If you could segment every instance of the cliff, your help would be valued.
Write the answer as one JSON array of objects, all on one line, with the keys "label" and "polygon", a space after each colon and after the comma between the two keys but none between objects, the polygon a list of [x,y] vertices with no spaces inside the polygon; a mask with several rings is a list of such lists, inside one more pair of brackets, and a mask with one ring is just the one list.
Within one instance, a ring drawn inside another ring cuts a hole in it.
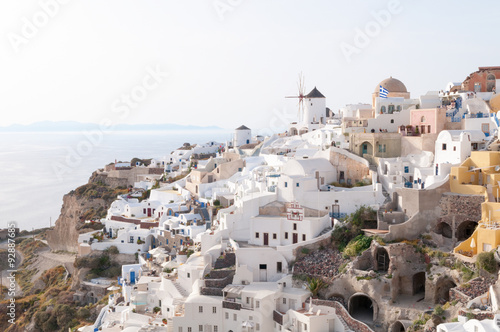
[{"label": "cliff", "polygon": [[54,229],[47,232],[47,240],[49,245],[52,250],[63,250],[73,252],[77,251],[77,243],[79,234],[88,232],[94,230],[91,228],[86,228],[85,220],[104,218],[111,203],[116,199],[117,195],[126,193],[127,189],[120,187],[115,187],[116,183],[109,184],[105,176],[98,174],[94,172],[86,185],[81,186],[65,195],[63,198],[63,205],[59,216],[56,222]]}]

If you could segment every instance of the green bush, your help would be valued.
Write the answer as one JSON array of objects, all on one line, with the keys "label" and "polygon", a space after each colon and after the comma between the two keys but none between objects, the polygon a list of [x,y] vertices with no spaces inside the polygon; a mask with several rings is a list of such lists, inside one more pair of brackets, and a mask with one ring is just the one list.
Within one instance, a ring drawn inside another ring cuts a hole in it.
[{"label": "green bush", "polygon": [[371,237],[368,237],[363,234],[360,234],[355,238],[348,243],[343,252],[343,254],[345,258],[357,256],[358,255],[370,247],[370,246],[372,239]]},{"label": "green bush", "polygon": [[119,253],[119,249],[115,246],[110,246],[107,250],[108,253],[112,255],[120,254]]},{"label": "green bush", "polygon": [[80,319],[88,319],[86,318],[90,317],[90,313],[89,309],[83,307],[79,309],[78,310],[76,313],[76,317]]},{"label": "green bush", "polygon": [[444,312],[445,310],[439,305],[438,305],[434,308],[434,312],[433,313],[438,316],[441,316]]},{"label": "green bush", "polygon": [[307,254],[305,255],[309,254],[310,250],[309,249],[304,247],[304,248],[301,249],[301,253],[303,254]]},{"label": "green bush", "polygon": [[476,265],[478,269],[482,269],[490,273],[496,273],[497,269],[497,264],[494,258],[494,256],[493,252],[482,252],[477,256]]}]

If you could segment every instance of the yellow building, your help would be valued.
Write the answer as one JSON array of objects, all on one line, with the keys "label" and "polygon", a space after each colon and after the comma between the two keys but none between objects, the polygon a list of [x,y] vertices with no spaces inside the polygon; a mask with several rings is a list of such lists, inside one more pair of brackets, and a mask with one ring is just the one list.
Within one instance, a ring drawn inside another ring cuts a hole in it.
[{"label": "yellow building", "polygon": [[450,187],[452,192],[467,195],[485,195],[485,201],[481,206],[481,219],[478,226],[470,238],[467,239],[454,249],[454,252],[460,254],[467,256],[472,257],[482,252],[487,252],[497,248],[500,243],[500,211],[499,194],[500,190],[499,186],[500,180],[500,152],[496,151],[473,151],[470,158],[464,161],[460,166],[452,167],[450,174]]}]

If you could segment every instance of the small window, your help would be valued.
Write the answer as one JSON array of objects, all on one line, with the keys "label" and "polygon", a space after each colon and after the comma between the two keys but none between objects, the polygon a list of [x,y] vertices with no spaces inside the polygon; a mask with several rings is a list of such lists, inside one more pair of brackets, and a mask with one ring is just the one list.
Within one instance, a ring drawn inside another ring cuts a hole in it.
[{"label": "small window", "polygon": [[258,323],[256,323],[256,331],[260,331],[260,324]]},{"label": "small window", "polygon": [[256,238],[259,238],[259,232],[256,232],[255,235]]},{"label": "small window", "polygon": [[379,144],[378,147],[379,152],[383,153],[386,152],[386,145],[384,144]]},{"label": "small window", "polygon": [[187,278],[190,278],[190,273],[187,273]]},{"label": "small window", "polygon": [[273,233],[273,239],[277,239],[277,234],[275,233]]},{"label": "small window", "polygon": [[282,262],[277,262],[277,272],[280,273],[282,272]]},{"label": "small window", "polygon": [[227,312],[225,312],[225,318],[226,320],[229,319],[229,313]]},{"label": "small window", "polygon": [[199,325],[199,332],[203,332],[203,325]]},{"label": "small window", "polygon": [[447,147],[445,143],[442,144],[442,149],[443,151],[447,149]]},{"label": "small window", "polygon": [[421,123],[424,123],[426,120],[425,116],[422,116],[420,120]]},{"label": "small window", "polygon": [[283,298],[283,304],[286,304],[286,298]]},{"label": "small window", "polygon": [[297,230],[297,225],[295,222],[293,225],[293,230]]},{"label": "small window", "polygon": [[218,326],[216,325],[212,326],[214,327],[213,331],[214,329],[214,332],[218,332]]},{"label": "small window", "polygon": [[306,234],[302,234],[302,241],[306,241]]},{"label": "small window", "polygon": [[249,304],[250,302],[250,298],[248,297],[246,297],[246,304]]},{"label": "small window", "polygon": [[203,306],[199,306],[199,313],[203,313]]},{"label": "small window", "polygon": [[284,182],[284,186],[286,189],[287,185],[287,182]]},{"label": "small window", "polygon": [[188,327],[187,330],[188,332],[192,332],[192,328],[190,327]]},{"label": "small window", "polygon": [[217,309],[218,308],[214,307],[213,306],[212,311],[215,315],[217,313]]},{"label": "small window", "polygon": [[296,187],[299,187],[299,183],[296,183]]},{"label": "small window", "polygon": [[390,122],[392,125],[394,123],[394,119],[391,119]]},{"label": "small window", "polygon": [[288,239],[288,232],[285,232],[284,234],[284,238],[287,239]]},{"label": "small window", "polygon": [[233,314],[233,321],[237,321],[237,314]]},{"label": "small window", "polygon": [[260,306],[260,301],[256,301],[256,308],[259,308]]},{"label": "small window", "polygon": [[178,332],[182,332],[183,331],[182,327],[179,327],[178,330]]},{"label": "small window", "polygon": [[456,146],[453,146],[453,151],[456,151]]}]

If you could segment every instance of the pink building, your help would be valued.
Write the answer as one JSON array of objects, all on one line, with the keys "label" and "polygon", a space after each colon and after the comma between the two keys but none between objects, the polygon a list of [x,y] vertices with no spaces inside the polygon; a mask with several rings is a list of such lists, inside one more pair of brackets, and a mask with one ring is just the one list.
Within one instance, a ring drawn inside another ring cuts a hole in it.
[{"label": "pink building", "polygon": [[431,109],[417,109],[411,110],[410,115],[410,124],[400,131],[405,133],[409,136],[417,136],[423,134],[437,134],[445,129],[446,117],[446,109],[442,108],[435,108]]}]

